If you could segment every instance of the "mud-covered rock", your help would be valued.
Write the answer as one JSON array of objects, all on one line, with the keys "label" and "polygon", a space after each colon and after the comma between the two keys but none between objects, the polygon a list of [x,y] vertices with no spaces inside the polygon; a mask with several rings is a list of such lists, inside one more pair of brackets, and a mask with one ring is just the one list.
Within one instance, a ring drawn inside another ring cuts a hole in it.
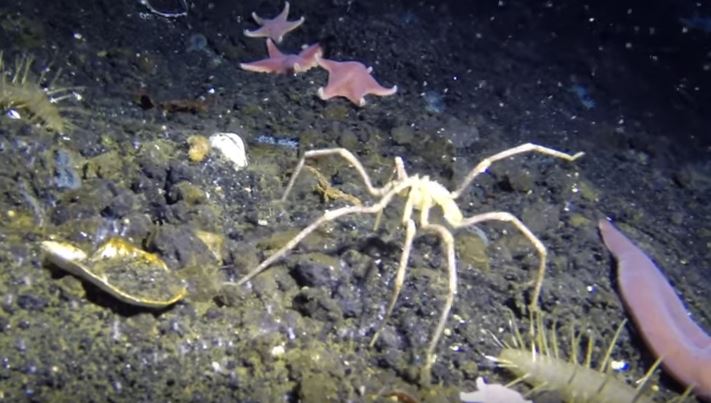
[{"label": "mud-covered rock", "polygon": [[332,322],[337,321],[343,318],[343,313],[337,302],[329,296],[329,292],[321,288],[311,288],[305,287],[295,297],[293,301],[294,308],[304,315],[322,321]]},{"label": "mud-covered rock", "polygon": [[215,257],[209,249],[191,229],[189,226],[180,226],[169,224],[165,224],[155,228],[155,230],[147,241],[147,248],[160,254],[164,259],[169,267],[176,269],[195,266],[200,267],[214,265],[216,262]]},{"label": "mud-covered rock", "polygon": [[117,150],[112,150],[89,159],[85,164],[83,169],[85,178],[89,179],[96,178],[100,178],[109,179],[113,181],[119,182],[126,179],[126,173],[124,169],[125,165],[123,159]]},{"label": "mud-covered rock", "polygon": [[342,275],[339,261],[331,256],[320,253],[308,253],[310,254],[300,255],[290,267],[290,272],[300,287],[322,287],[333,290],[339,282]]},{"label": "mud-covered rock", "polygon": [[62,193],[57,203],[51,214],[52,222],[56,224],[61,224],[71,220],[84,219],[100,215],[105,211],[117,214],[126,214],[134,207],[133,198],[126,189],[122,189],[111,181],[101,179],[85,180],[81,188]]}]

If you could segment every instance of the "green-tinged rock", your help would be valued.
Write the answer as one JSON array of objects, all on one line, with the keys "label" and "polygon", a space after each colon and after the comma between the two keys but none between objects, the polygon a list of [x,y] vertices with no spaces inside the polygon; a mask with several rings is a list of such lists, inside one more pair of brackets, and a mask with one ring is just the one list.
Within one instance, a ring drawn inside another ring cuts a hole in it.
[{"label": "green-tinged rock", "polygon": [[569,220],[569,223],[573,226],[577,228],[582,228],[589,227],[591,224],[591,220],[581,214],[575,213],[576,214],[572,214]]},{"label": "green-tinged rock", "polygon": [[589,202],[595,202],[599,200],[599,196],[600,192],[595,186],[595,185],[588,181],[581,178],[577,183],[577,188],[579,192],[581,197],[585,200]]},{"label": "green-tinged rock", "polygon": [[124,165],[121,157],[118,152],[114,150],[99,155],[88,160],[84,166],[84,176],[86,179],[95,178],[101,178],[110,179],[119,182],[125,179],[125,173],[123,169]]},{"label": "green-tinged rock", "polygon": [[412,127],[408,125],[402,125],[393,128],[390,132],[392,139],[397,143],[401,145],[407,145],[412,144],[415,140],[415,136],[414,131]]},{"label": "green-tinged rock", "polygon": [[175,203],[179,201],[183,201],[188,205],[192,206],[193,205],[203,204],[207,202],[208,198],[205,192],[198,186],[186,181],[182,181],[172,186],[168,193],[168,201],[171,203]]},{"label": "green-tinged rock", "polygon": [[346,105],[346,103],[328,103],[326,107],[323,111],[324,116],[327,120],[336,121],[344,121],[348,119],[349,113],[351,109],[350,105]]},{"label": "green-tinged rock", "polygon": [[478,270],[489,271],[489,258],[486,252],[487,247],[483,239],[476,234],[466,232],[459,234],[456,238],[457,250],[461,266],[470,265]]}]

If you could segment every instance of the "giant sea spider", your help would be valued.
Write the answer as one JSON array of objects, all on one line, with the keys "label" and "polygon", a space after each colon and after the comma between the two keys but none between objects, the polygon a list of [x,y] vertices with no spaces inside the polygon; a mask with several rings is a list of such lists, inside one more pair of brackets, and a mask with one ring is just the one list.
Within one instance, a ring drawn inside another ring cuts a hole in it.
[{"label": "giant sea spider", "polygon": [[324,224],[348,215],[363,214],[376,214],[376,228],[381,214],[397,194],[406,198],[402,216],[402,223],[406,229],[406,235],[391,297],[386,312],[378,329],[371,340],[371,346],[375,343],[383,326],[391,314],[403,284],[409,257],[417,228],[413,213],[419,210],[419,226],[421,230],[435,233],[442,240],[447,259],[448,279],[448,292],[435,330],[427,349],[426,369],[430,368],[435,359],[434,350],[443,331],[457,290],[457,281],[454,237],[450,229],[443,225],[429,222],[430,210],[435,207],[441,208],[445,222],[454,230],[487,221],[509,222],[530,241],[539,254],[539,265],[535,278],[529,310],[537,312],[539,297],[545,272],[547,252],[543,244],[520,220],[510,213],[502,211],[489,212],[465,217],[455,202],[477,176],[486,171],[492,163],[522,153],[535,152],[571,161],[583,156],[582,151],[572,155],[534,144],[526,143],[500,152],[484,159],[469,172],[456,190],[450,191],[427,176],[407,175],[402,158],[395,156],[395,178],[381,187],[375,187],[363,166],[354,154],[343,148],[333,148],[307,151],[299,161],[281,200],[286,200],[307,160],[329,156],[339,156],[353,166],[363,181],[369,194],[380,199],[371,204],[353,205],[329,210],[302,230],[278,250],[239,280],[236,285],[244,284],[284,256],[310,234]]}]

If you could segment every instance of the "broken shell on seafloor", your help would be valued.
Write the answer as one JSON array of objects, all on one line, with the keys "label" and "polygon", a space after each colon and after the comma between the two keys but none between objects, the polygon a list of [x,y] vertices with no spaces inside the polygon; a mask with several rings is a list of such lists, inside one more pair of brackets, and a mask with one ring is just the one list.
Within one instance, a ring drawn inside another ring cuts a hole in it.
[{"label": "broken shell on seafloor", "polygon": [[187,290],[180,280],[174,276],[163,260],[157,256],[142,250],[121,239],[114,238],[105,242],[90,256],[82,250],[66,242],[44,241],[40,245],[51,263],[82,279],[86,280],[125,303],[150,308],[163,308],[173,304],[185,297]]}]

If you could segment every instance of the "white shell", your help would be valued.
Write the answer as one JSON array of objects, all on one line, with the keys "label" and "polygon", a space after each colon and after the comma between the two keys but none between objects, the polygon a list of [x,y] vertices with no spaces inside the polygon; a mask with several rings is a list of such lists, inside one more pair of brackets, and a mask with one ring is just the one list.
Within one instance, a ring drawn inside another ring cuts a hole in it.
[{"label": "white shell", "polygon": [[81,275],[81,270],[77,269],[77,264],[87,260],[88,256],[84,251],[74,246],[67,243],[52,241],[42,241],[41,246],[42,250],[50,256],[53,263],[65,270],[75,275]]},{"label": "white shell", "polygon": [[246,149],[243,141],[236,133],[222,132],[220,133],[215,133],[209,137],[209,141],[212,148],[220,151],[221,154],[229,161],[233,163],[235,170],[239,170],[246,167],[248,164],[246,153]]},{"label": "white shell", "polygon": [[531,403],[531,400],[525,400],[521,394],[500,384],[487,384],[482,377],[476,378],[476,383],[478,391],[470,392],[464,392],[460,393],[460,398],[462,402],[467,403]]}]

